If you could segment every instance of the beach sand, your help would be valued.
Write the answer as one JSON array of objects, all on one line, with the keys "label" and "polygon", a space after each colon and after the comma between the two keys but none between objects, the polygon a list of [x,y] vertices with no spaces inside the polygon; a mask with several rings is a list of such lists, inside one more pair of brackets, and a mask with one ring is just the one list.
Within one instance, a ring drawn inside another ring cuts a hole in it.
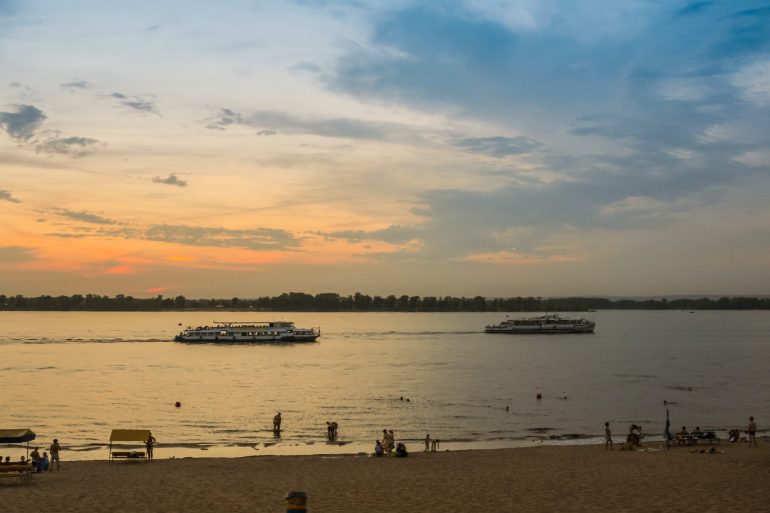
[{"label": "beach sand", "polygon": [[546,446],[533,448],[471,451],[413,452],[408,459],[353,456],[280,456],[233,458],[194,458],[159,460],[149,463],[130,461],[63,462],[61,471],[34,475],[31,486],[0,483],[0,496],[3,511],[55,510],[67,512],[186,512],[209,511],[215,513],[285,511],[285,493],[296,490],[307,492],[309,512],[350,512],[373,511],[406,512],[635,512],[656,513],[761,512],[770,510],[770,443],[762,439],[758,449],[749,449],[746,444],[714,444],[717,455],[694,452],[710,445],[654,451],[604,451],[603,446]]}]

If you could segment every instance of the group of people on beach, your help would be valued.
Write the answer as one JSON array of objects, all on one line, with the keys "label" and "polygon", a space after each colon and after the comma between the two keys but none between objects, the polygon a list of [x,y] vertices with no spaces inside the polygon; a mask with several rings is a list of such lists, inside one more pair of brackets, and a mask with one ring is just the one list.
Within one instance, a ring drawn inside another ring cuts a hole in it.
[{"label": "group of people on beach", "polygon": [[424,452],[435,452],[439,449],[440,443],[440,439],[431,439],[429,432],[424,440],[425,446]]},{"label": "group of people on beach", "polygon": [[35,447],[29,455],[29,459],[22,455],[19,462],[12,462],[10,455],[4,458],[0,455],[0,465],[15,465],[20,464],[29,466],[34,472],[41,472],[53,469],[52,465],[55,463],[56,470],[59,471],[60,460],[59,455],[61,447],[55,438],[49,449],[51,455],[50,459],[47,451],[44,451],[41,457],[39,447]]},{"label": "group of people on beach", "polygon": [[[685,425],[681,427],[683,428],[674,435],[676,436],[668,440],[675,440],[678,442],[688,440],[712,440],[717,439],[714,431],[703,431],[697,426],[693,432],[688,431]],[[631,424],[626,440],[621,449],[622,450],[632,450],[637,447],[641,447],[643,435],[641,425]],[[747,436],[745,440],[749,442],[749,447],[757,447],[756,435],[757,427],[753,416],[751,416],[746,430]],[[605,449],[613,450],[613,442],[611,430],[609,422],[605,422]],[[741,432],[738,428],[728,431],[728,442],[739,442]],[[426,452],[428,445],[428,440],[426,437]]]},{"label": "group of people on beach", "polygon": [[408,454],[405,443],[401,442],[395,443],[395,436],[393,430],[383,429],[383,436],[382,440],[375,440],[374,455],[378,457],[386,455],[391,456],[395,450],[395,457],[407,457]]}]

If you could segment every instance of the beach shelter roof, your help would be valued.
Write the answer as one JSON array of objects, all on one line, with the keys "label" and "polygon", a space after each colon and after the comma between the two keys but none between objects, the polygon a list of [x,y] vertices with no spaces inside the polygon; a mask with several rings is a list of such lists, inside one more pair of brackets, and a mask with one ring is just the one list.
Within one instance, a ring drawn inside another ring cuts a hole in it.
[{"label": "beach shelter roof", "polygon": [[110,442],[130,442],[139,441],[146,442],[151,435],[151,430],[135,430],[113,429],[110,438]]},{"label": "beach shelter roof", "polygon": [[21,443],[28,442],[36,438],[36,434],[29,429],[7,429],[3,430],[0,430],[0,443]]}]

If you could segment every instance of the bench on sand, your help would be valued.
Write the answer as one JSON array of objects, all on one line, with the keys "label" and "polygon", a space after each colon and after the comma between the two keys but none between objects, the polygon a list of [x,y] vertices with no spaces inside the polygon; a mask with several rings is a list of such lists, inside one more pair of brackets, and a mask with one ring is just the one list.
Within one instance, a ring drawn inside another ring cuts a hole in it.
[{"label": "bench on sand", "polygon": [[2,464],[0,467],[0,479],[8,478],[11,479],[19,479],[22,484],[29,484],[31,481],[31,471],[30,467],[24,464]]},{"label": "bench on sand", "polygon": [[110,454],[110,459],[122,458],[131,459],[143,459],[147,457],[146,453],[141,451],[112,451]]}]

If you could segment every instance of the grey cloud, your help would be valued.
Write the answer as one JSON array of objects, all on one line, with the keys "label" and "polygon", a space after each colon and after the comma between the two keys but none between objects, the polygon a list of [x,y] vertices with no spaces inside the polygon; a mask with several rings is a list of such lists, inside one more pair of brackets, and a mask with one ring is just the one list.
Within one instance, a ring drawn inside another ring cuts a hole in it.
[{"label": "grey cloud", "polygon": [[81,89],[81,90],[85,89],[89,89],[93,86],[87,81],[83,80],[77,80],[70,82],[66,83],[62,83],[61,86],[63,89],[71,91]]},{"label": "grey cloud", "polygon": [[210,129],[223,130],[228,126],[243,123],[243,118],[239,113],[227,108],[221,108],[218,114],[206,120],[206,127]]},{"label": "grey cloud", "polygon": [[188,184],[186,180],[179,179],[173,172],[166,178],[154,177],[152,180],[153,182],[162,184],[171,185],[182,187],[186,187]]},{"label": "grey cloud", "polygon": [[31,105],[17,105],[15,112],[0,112],[0,125],[10,137],[19,141],[27,141],[34,137],[35,133],[42,123],[46,118],[45,114],[39,109]]},{"label": "grey cloud", "polygon": [[129,96],[118,92],[114,92],[108,96],[118,100],[121,105],[125,106],[137,111],[156,114],[159,114],[153,101],[137,96]]},{"label": "grey cloud", "polygon": [[72,137],[52,138],[44,141],[35,146],[38,153],[45,153],[50,155],[55,154],[62,154],[76,157],[80,157],[86,155],[93,149],[99,145],[99,140],[85,137],[71,136]]},{"label": "grey cloud", "polygon": [[247,230],[159,224],[151,226],[143,232],[143,237],[149,240],[196,246],[237,247],[254,250],[283,250],[296,248],[299,242],[292,233],[279,229],[259,228]]},{"label": "grey cloud", "polygon": [[10,191],[4,189],[0,189],[0,200],[7,201],[15,203],[19,203],[21,201],[14,197]]},{"label": "grey cloud", "polygon": [[275,127],[284,133],[293,134],[309,134],[326,137],[336,137],[354,139],[413,141],[419,139],[419,134],[414,128],[401,124],[360,120],[348,118],[323,118],[303,117],[284,112],[272,111],[258,111],[248,115],[243,115],[230,109],[223,108],[214,117],[204,120],[208,129],[225,130],[228,126],[239,125],[260,129],[256,135],[274,135],[278,131],[274,128],[267,129],[262,127]]},{"label": "grey cloud", "polygon": [[476,153],[480,153],[499,158],[513,155],[529,153],[541,147],[541,143],[533,139],[523,136],[512,137],[495,136],[491,137],[471,137],[461,138],[454,141],[454,145],[460,149]]},{"label": "grey cloud", "polygon": [[103,225],[110,225],[117,224],[117,221],[84,211],[74,211],[64,208],[57,208],[52,210],[59,216],[87,223]]},{"label": "grey cloud", "polygon": [[318,235],[321,235],[328,239],[337,239],[346,240],[352,242],[361,242],[367,240],[375,240],[395,244],[402,244],[421,236],[421,229],[416,227],[393,225],[383,229],[369,231],[355,230],[328,232],[319,232]]},{"label": "grey cloud", "polygon": [[18,263],[34,259],[36,255],[35,249],[17,246],[6,246],[4,247],[0,247],[0,264]]}]

